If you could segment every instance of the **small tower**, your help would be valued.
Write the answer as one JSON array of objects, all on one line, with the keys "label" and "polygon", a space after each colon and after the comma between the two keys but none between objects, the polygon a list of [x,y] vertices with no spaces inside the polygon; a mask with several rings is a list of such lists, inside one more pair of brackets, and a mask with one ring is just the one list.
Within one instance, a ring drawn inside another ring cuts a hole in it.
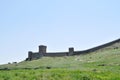
[{"label": "small tower", "polygon": [[47,51],[46,52],[47,46],[41,45],[39,47],[39,53],[46,53]]},{"label": "small tower", "polygon": [[74,49],[75,48],[71,47],[69,49],[69,56],[73,55],[74,53]]},{"label": "small tower", "polygon": [[32,58],[32,53],[33,55],[32,51],[29,51],[28,54],[28,60],[31,60]]}]

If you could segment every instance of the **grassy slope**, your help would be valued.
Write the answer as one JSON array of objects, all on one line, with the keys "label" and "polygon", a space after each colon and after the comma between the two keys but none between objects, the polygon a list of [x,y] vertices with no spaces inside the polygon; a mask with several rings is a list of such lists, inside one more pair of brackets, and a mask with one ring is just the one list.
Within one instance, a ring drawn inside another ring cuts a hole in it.
[{"label": "grassy slope", "polygon": [[120,66],[120,49],[111,49],[109,50],[103,51],[99,51],[85,55],[74,56],[66,57],[43,57],[42,59],[30,61],[24,61],[17,64],[11,64],[1,65],[0,68],[6,68],[4,67],[9,68],[42,68],[42,69],[47,67],[56,68],[74,69],[89,70],[97,68],[98,69],[104,70],[104,68],[106,68],[105,70],[112,70],[108,68],[110,68],[115,67],[113,68],[118,69]]},{"label": "grassy slope", "polygon": [[[44,57],[38,60],[28,61],[24,61],[17,64],[11,64],[1,65],[0,68],[9,68],[13,69],[28,68],[33,68],[30,70],[16,70],[5,72],[7,71],[0,71],[0,80],[14,80],[15,78],[18,80],[62,80],[60,79],[65,80],[120,80],[120,48],[116,49],[113,48],[117,47],[115,46],[120,47],[120,43],[116,43],[118,44],[115,44],[106,48],[98,50],[98,51],[84,55],[73,56],[67,57]],[[51,67],[51,69],[46,69],[46,67]],[[14,78],[12,77],[10,76],[14,76]]]}]

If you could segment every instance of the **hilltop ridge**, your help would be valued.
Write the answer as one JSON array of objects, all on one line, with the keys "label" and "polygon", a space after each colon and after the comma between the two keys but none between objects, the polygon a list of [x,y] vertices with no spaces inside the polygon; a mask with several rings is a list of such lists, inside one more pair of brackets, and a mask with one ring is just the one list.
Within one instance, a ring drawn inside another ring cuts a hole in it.
[{"label": "hilltop ridge", "polygon": [[[117,40],[116,40],[112,42],[108,45],[108,42],[106,47],[103,47],[95,51],[89,51],[89,54],[82,55],[84,54],[71,56],[53,57],[42,57],[39,59],[34,60],[30,61],[23,61],[19,63],[8,64],[2,65],[1,64],[0,68],[18,69],[20,68],[24,69],[29,68],[31,69],[32,68],[44,69],[48,67],[55,68],[65,68],[70,69],[68,68],[72,69],[71,68],[87,70],[85,69],[95,69],[93,68],[97,67],[103,70],[100,66],[109,67],[116,67],[117,70],[120,64],[120,39]],[[106,70],[107,70],[111,69],[109,68],[107,69]],[[106,45],[105,43],[104,45]]]},{"label": "hilltop ridge", "polygon": [[76,55],[85,54],[93,52],[100,50],[107,49],[105,50],[110,49],[116,49],[120,48],[120,39],[119,39],[112,41],[99,46],[91,48],[86,50],[80,51],[74,51],[74,48],[72,47],[71,46],[68,50],[68,52],[51,52],[53,53],[47,52],[47,46],[41,45],[39,47],[39,51],[38,52],[34,52],[30,51],[28,53],[28,58],[26,59],[27,61],[39,59],[42,57],[59,57],[68,56],[72,56]]}]

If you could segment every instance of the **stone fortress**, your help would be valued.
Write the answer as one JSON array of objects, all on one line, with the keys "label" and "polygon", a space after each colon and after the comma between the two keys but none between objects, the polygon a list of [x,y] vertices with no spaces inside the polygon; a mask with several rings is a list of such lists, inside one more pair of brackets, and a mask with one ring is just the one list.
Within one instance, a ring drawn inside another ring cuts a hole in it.
[{"label": "stone fortress", "polygon": [[72,47],[68,49],[68,52],[51,52],[53,53],[47,52],[47,46],[41,45],[39,47],[39,51],[38,52],[34,52],[30,51],[28,53],[28,58],[25,60],[27,61],[39,59],[42,57],[57,57],[68,56],[72,56],[76,55],[85,54],[89,53],[94,52],[101,49],[114,49],[112,48],[116,49],[120,48],[120,44],[117,43],[120,43],[120,39],[118,39],[113,41],[112,41],[108,43],[95,47],[87,50],[79,51],[74,51],[74,48]]}]

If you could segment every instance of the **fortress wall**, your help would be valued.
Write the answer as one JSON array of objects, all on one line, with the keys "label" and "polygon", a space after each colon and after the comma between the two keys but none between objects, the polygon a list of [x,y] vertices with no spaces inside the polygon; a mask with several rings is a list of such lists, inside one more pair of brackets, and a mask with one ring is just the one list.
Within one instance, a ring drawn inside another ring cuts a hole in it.
[{"label": "fortress wall", "polygon": [[[30,51],[28,54],[28,60],[38,59],[42,57],[42,56],[51,57],[58,57],[67,56],[71,56],[76,55],[85,54],[96,51],[100,49],[104,48],[108,49],[107,48],[109,49],[114,48],[118,49],[116,48],[120,47],[120,45],[116,44],[119,43],[120,43],[120,39],[118,39],[116,40],[105,44],[95,47],[91,48],[91,49],[80,51],[74,51],[74,48],[73,47],[69,48],[69,51],[67,52],[55,52],[51,53],[53,52],[49,53],[46,53],[46,48],[48,47],[41,45],[43,46],[39,46],[39,52],[36,52],[34,53]],[[114,44],[115,47],[109,47]]]},{"label": "fortress wall", "polygon": [[30,53],[32,54],[28,57],[30,60],[37,59],[38,59],[42,57],[42,54],[37,53],[39,52],[33,52],[35,53]]},{"label": "fortress wall", "polygon": [[120,39],[113,41],[99,46],[86,50],[80,51],[75,51],[73,55],[77,55],[84,54],[96,51],[103,48],[106,48],[116,43],[120,43]]},{"label": "fortress wall", "polygon": [[33,53],[35,54],[31,57],[34,59],[38,59],[42,57],[42,54],[37,53]]},{"label": "fortress wall", "polygon": [[73,55],[78,55],[87,53],[87,51],[74,51]]},{"label": "fortress wall", "polygon": [[45,53],[44,56],[49,57],[56,57],[67,56],[68,54],[68,52],[58,52],[54,53]]},{"label": "fortress wall", "polygon": [[112,45],[116,43],[119,43],[120,41],[120,39],[113,41],[99,46],[86,50],[87,54],[89,52],[93,52],[100,49],[105,48]]}]

